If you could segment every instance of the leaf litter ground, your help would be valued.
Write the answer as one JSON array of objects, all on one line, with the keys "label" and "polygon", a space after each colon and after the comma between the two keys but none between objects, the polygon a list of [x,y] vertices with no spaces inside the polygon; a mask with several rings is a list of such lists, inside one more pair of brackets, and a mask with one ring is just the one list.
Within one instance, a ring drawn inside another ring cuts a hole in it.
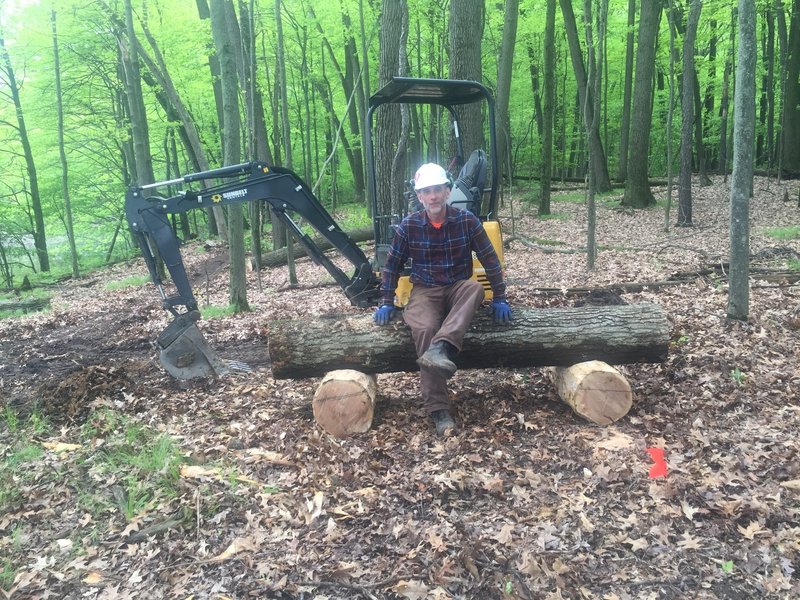
[{"label": "leaf litter ground", "polygon": [[[176,382],[158,367],[152,343],[167,321],[151,285],[106,291],[106,283],[146,272],[140,260],[58,287],[48,313],[0,321],[0,376],[5,404],[0,481],[0,550],[3,594],[13,598],[266,598],[286,599],[393,598],[788,598],[800,595],[800,500],[798,315],[798,239],[775,239],[767,231],[798,226],[797,185],[758,179],[752,202],[750,320],[744,323],[727,320],[728,188],[720,178],[714,186],[694,188],[694,227],[663,230],[663,209],[621,210],[614,195],[599,199],[597,266],[591,273],[585,269],[585,206],[562,195],[553,196],[554,219],[540,219],[525,205],[503,210],[510,301],[515,306],[566,306],[579,299],[569,289],[665,281],[621,294],[626,303],[656,302],[666,310],[673,328],[669,356],[665,364],[621,366],[635,393],[629,415],[607,428],[587,424],[562,405],[541,369],[459,371],[451,386],[459,434],[441,441],[420,407],[415,373],[379,375],[379,412],[369,433],[337,441],[315,427],[309,404],[318,380],[276,381],[271,377],[267,349],[269,320],[354,312],[323,270],[304,260],[298,263],[299,288],[286,287],[286,268],[250,275],[250,314],[201,321],[204,335],[223,358],[247,361],[255,370],[214,381]],[[222,250],[190,246],[185,255],[201,304],[228,304]],[[149,441],[173,440],[178,460],[147,471],[142,466],[108,468],[108,458],[133,449],[133,426],[153,433]],[[652,448],[663,449],[667,476],[650,478]]]}]

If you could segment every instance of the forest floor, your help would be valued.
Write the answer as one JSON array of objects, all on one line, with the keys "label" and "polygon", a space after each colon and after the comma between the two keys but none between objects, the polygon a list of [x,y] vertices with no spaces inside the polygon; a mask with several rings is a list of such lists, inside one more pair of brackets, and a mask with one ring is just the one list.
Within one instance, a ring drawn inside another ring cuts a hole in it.
[{"label": "forest floor", "polygon": [[[318,380],[274,380],[268,365],[269,320],[358,312],[322,269],[303,259],[296,264],[301,287],[288,288],[286,268],[278,268],[250,277],[250,314],[202,320],[199,327],[222,358],[249,362],[254,372],[237,372],[220,380],[175,382],[158,367],[153,341],[168,321],[151,284],[108,290],[106,284],[147,273],[140,259],[56,287],[49,311],[0,321],[0,387],[5,405],[0,420],[0,587],[6,598],[382,599],[605,598],[788,598],[800,596],[800,325],[800,239],[776,239],[774,229],[800,225],[797,184],[757,179],[752,201],[750,318],[747,323],[727,319],[728,186],[718,178],[711,187],[694,187],[694,227],[663,229],[664,209],[622,210],[613,194],[598,200],[598,260],[593,272],[585,269],[585,207],[574,194],[553,196],[554,218],[542,219],[519,202],[502,210],[510,303],[519,307],[568,306],[580,298],[570,288],[671,281],[621,294],[626,303],[655,302],[665,309],[673,330],[665,363],[619,366],[633,387],[634,403],[629,415],[604,428],[578,418],[560,401],[542,369],[461,371],[450,381],[458,434],[440,440],[420,406],[416,373],[379,375],[379,413],[370,431],[344,441],[333,438],[315,427],[310,404]],[[189,245],[185,254],[202,305],[227,306],[227,269],[219,267],[220,249]],[[666,477],[651,477],[649,447],[665,450]]]}]

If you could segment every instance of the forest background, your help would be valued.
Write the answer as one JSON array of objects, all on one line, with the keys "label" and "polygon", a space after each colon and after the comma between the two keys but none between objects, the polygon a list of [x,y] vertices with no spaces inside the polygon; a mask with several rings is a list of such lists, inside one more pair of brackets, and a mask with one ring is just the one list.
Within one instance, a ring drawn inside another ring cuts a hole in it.
[{"label": "forest background", "polygon": [[[364,144],[367,97],[395,75],[480,80],[496,92],[505,184],[539,179],[541,192],[530,197],[547,214],[551,179],[586,178],[596,191],[607,191],[614,181],[626,184],[623,206],[644,207],[654,204],[648,178],[682,174],[677,224],[691,225],[691,174],[728,173],[732,166],[733,108],[738,37],[736,8],[726,1],[650,2],[595,0],[579,3],[529,0],[486,3],[481,0],[421,1],[336,0],[324,4],[300,1],[154,0],[37,2],[3,0],[0,7],[0,277],[7,289],[33,273],[73,274],[135,253],[124,224],[123,193],[129,185],[169,179],[181,174],[256,159],[294,168],[333,212],[345,205],[367,215]],[[754,167],[779,176],[800,174],[800,110],[800,0],[755,2],[757,44]],[[426,160],[447,161],[447,128],[419,110],[405,120],[399,113],[377,118],[378,202],[398,202],[412,166]],[[235,234],[238,215],[208,214],[182,220],[183,237]],[[486,144],[479,118],[467,114],[466,150]],[[283,246],[286,235],[276,227],[272,245]],[[264,227],[249,227],[249,232],[271,231],[267,214]],[[244,223],[263,221],[252,212]]]}]

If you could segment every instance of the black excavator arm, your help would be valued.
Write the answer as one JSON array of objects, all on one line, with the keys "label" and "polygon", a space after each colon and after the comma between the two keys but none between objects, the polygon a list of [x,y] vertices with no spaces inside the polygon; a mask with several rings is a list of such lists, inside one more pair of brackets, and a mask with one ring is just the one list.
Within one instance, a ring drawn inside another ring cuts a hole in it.
[{"label": "black excavator arm", "polygon": [[[126,194],[125,209],[129,226],[140,246],[151,276],[162,297],[164,307],[175,319],[159,337],[158,343],[161,353],[161,362],[169,373],[180,379],[223,374],[229,370],[203,339],[195,324],[201,316],[181,257],[179,240],[170,223],[170,215],[195,209],[255,201],[267,202],[273,209],[274,213],[292,232],[311,258],[326,269],[340,286],[353,305],[363,307],[377,305],[380,297],[380,281],[364,253],[337,224],[305,183],[291,170],[256,162],[252,162],[186,175],[177,179],[130,188]],[[289,213],[297,214],[329,241],[354,266],[354,272],[349,276],[330,260],[292,218]],[[213,179],[227,179],[223,182],[198,191],[187,189],[173,196],[165,197],[148,194],[154,188],[193,183]],[[156,255],[162,258],[176,289],[175,295],[167,295],[156,265]]]}]

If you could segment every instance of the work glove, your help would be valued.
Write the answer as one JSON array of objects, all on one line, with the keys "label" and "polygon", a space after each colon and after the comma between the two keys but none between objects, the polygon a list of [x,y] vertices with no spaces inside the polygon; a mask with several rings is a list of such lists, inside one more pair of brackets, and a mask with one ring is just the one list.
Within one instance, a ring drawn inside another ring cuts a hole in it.
[{"label": "work glove", "polygon": [[512,311],[509,303],[505,300],[493,300],[491,303],[491,310],[495,323],[509,323],[512,319]]},{"label": "work glove", "polygon": [[378,308],[373,315],[373,319],[375,323],[381,326],[388,325],[390,321],[393,317],[398,309],[394,305],[390,304],[385,304]]}]

